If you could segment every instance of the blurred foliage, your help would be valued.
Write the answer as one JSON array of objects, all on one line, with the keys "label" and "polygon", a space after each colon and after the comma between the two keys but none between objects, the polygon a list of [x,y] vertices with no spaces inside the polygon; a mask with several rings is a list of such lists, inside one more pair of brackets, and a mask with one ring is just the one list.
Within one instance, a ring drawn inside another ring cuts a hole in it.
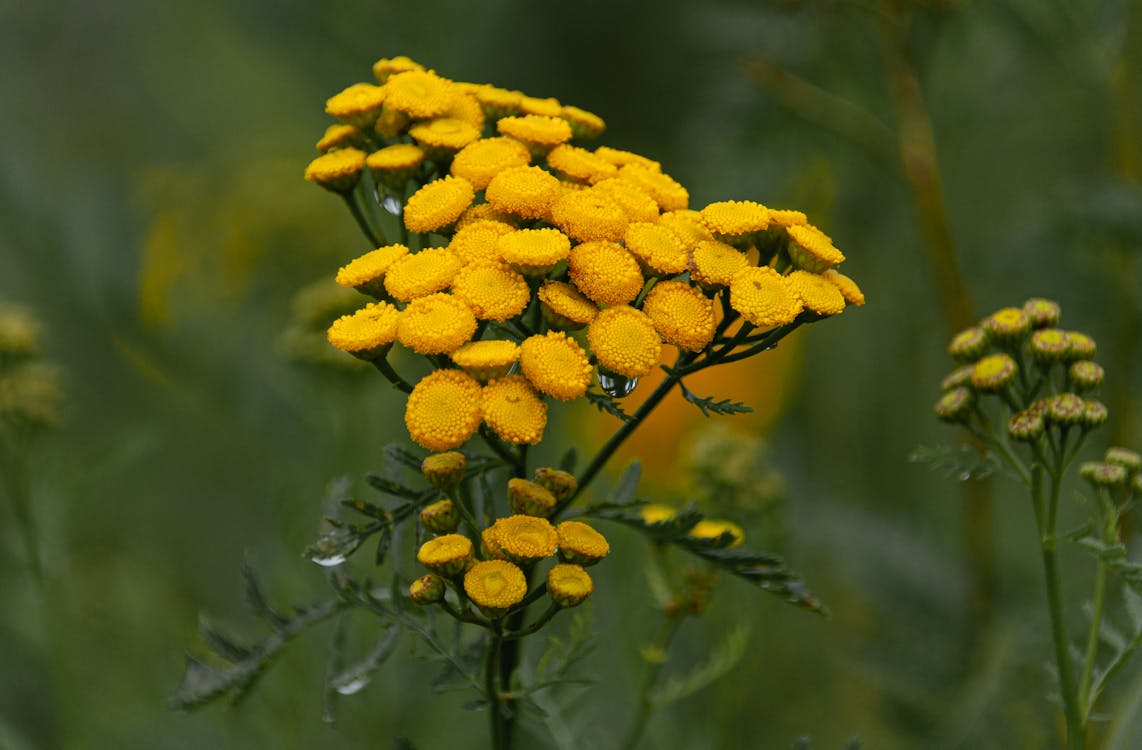
[{"label": "blurred foliage", "polygon": [[[379,462],[379,446],[404,430],[385,388],[374,379],[296,367],[278,349],[297,290],[335,270],[357,243],[336,204],[300,179],[325,120],[319,104],[381,56],[405,53],[452,75],[555,96],[604,115],[611,143],[659,158],[700,204],[733,196],[801,207],[842,246],[870,304],[797,343],[795,387],[771,437],[770,455],[787,482],[788,556],[834,613],[828,620],[735,592],[732,579],[713,600],[708,617],[674,642],[681,663],[703,663],[701,645],[746,618],[756,634],[730,676],[654,716],[645,745],[656,747],[788,747],[806,734],[821,748],[841,747],[856,734],[867,748],[1046,748],[1054,740],[1043,702],[1045,629],[1026,506],[999,501],[995,509],[997,609],[984,629],[967,616],[970,583],[955,485],[906,460],[913,448],[946,439],[929,417],[930,384],[943,375],[944,315],[895,141],[899,123],[884,40],[898,39],[914,65],[940,163],[944,205],[960,268],[979,310],[1035,294],[1054,298],[1104,346],[1100,358],[1122,387],[1104,395],[1118,443],[1137,444],[1142,433],[1139,368],[1142,96],[1142,8],[1137,0],[851,3],[832,0],[531,4],[510,0],[316,4],[303,2],[0,3],[0,92],[7,103],[0,160],[0,295],[33,310],[43,322],[45,353],[69,375],[66,427],[41,441],[31,489],[45,575],[39,584],[28,576],[17,545],[0,551],[0,747],[182,748],[368,746],[407,736],[418,748],[455,744],[484,725],[453,693],[433,697],[434,722],[416,721],[432,679],[406,641],[397,643],[381,679],[339,703],[335,728],[322,722],[326,638],[346,637],[367,653],[381,635],[360,622],[311,634],[290,648],[240,710],[173,714],[162,703],[177,684],[198,611],[235,612],[242,561],[254,560],[272,601],[312,601],[325,582],[300,553],[314,534],[329,476],[362,476]],[[564,706],[562,733],[584,747],[610,747],[635,689],[645,634],[637,617],[618,618],[607,601],[650,606],[638,551],[616,526],[617,569],[632,573],[596,593],[594,629],[605,636],[583,666],[616,678],[590,687],[593,699]],[[1113,726],[1118,748],[1142,745],[1142,720]],[[761,63],[806,86],[781,91],[757,78]],[[695,391],[760,407],[752,392]],[[1142,676],[1124,676],[1123,694],[1139,704]],[[238,619],[217,624],[227,633],[254,629]]]}]

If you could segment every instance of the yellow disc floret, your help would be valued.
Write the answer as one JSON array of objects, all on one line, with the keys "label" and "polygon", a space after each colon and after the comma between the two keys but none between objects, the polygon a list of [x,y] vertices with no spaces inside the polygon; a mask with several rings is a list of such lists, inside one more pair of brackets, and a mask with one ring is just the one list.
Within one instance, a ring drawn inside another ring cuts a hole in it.
[{"label": "yellow disc floret", "polygon": [[508,443],[535,445],[542,439],[547,420],[547,407],[526,378],[521,375],[511,375],[492,381],[484,387],[481,398],[481,408],[484,422],[503,440]]},{"label": "yellow disc floret", "polygon": [[609,545],[605,537],[592,527],[585,523],[574,520],[561,522],[556,528],[559,547],[559,556],[563,561],[583,566],[590,566],[602,560],[610,551]]},{"label": "yellow disc floret", "polygon": [[567,563],[558,563],[548,571],[547,580],[548,592],[557,606],[566,608],[577,606],[590,596],[593,591],[593,583],[591,577],[581,566]]},{"label": "yellow disc floret", "polygon": [[566,177],[583,182],[592,183],[618,174],[618,168],[614,165],[588,150],[567,144],[563,144],[556,147],[547,154],[547,164]]},{"label": "yellow disc floret", "polygon": [[348,264],[340,268],[336,276],[336,282],[342,286],[353,288],[368,294],[379,293],[383,288],[383,279],[387,271],[395,262],[408,254],[408,249],[405,245],[395,244],[373,250],[355,259]]},{"label": "yellow disc floret", "polygon": [[541,275],[546,273],[562,260],[568,257],[571,250],[569,238],[557,229],[547,227],[540,229],[524,229],[506,233],[499,238],[497,245],[497,252],[502,261],[525,274],[532,275]]},{"label": "yellow disc floret", "polygon": [[590,323],[598,313],[597,305],[571,285],[565,282],[555,281],[545,281],[536,294],[541,302],[544,317],[550,326],[564,330],[576,330]]},{"label": "yellow disc floret", "polygon": [[848,305],[861,306],[865,303],[865,296],[854,280],[833,268],[829,268],[820,275],[838,288]]},{"label": "yellow disc floret", "polygon": [[369,154],[366,160],[366,164],[372,173],[375,179],[393,190],[401,190],[407,181],[416,171],[425,158],[424,151],[414,144],[401,143],[386,147]]},{"label": "yellow disc floret", "polygon": [[605,146],[600,146],[595,149],[595,154],[618,167],[634,164],[644,167],[653,171],[661,171],[661,163],[633,152],[613,148]]},{"label": "yellow disc floret", "polygon": [[422,544],[417,553],[417,561],[437,574],[447,577],[451,577],[463,572],[470,562],[474,548],[468,537],[454,533],[441,535],[429,540]]},{"label": "yellow disc floret", "polygon": [[574,139],[589,139],[596,138],[604,132],[606,126],[603,119],[593,113],[574,106],[567,105],[562,107],[560,116],[568,122],[572,129]]},{"label": "yellow disc floret", "polygon": [[530,166],[518,166],[503,170],[490,180],[485,191],[485,199],[498,209],[510,214],[527,219],[535,219],[544,218],[549,214],[552,204],[560,194],[559,181],[557,177],[538,167]]},{"label": "yellow disc floret", "polygon": [[778,275],[773,269],[766,266],[745,268],[736,273],[730,283],[730,305],[748,321],[759,328],[770,328],[792,322],[803,309],[801,300],[782,276]]},{"label": "yellow disc floret", "polygon": [[593,186],[594,190],[602,193],[616,203],[626,215],[628,220],[632,222],[645,221],[657,221],[659,214],[659,207],[654,198],[643,188],[634,182],[621,178],[608,178],[600,181]]},{"label": "yellow disc floret", "polygon": [[641,311],[625,305],[619,305],[603,310],[588,327],[587,335],[590,348],[600,366],[620,375],[633,378],[640,377],[650,372],[658,362],[662,344],[651,318]]},{"label": "yellow disc floret", "polygon": [[642,267],[657,275],[670,276],[678,274],[687,269],[688,257],[682,243],[670,229],[657,223],[643,222],[636,222],[629,225],[624,234],[624,243],[627,248],[636,258]]},{"label": "yellow disc floret", "polygon": [[642,289],[644,280],[636,260],[626,249],[614,242],[596,241],[582,243],[572,249],[569,258],[569,270],[572,283],[588,298],[605,305],[620,305],[633,301]]},{"label": "yellow disc floret", "polygon": [[501,236],[513,231],[514,227],[503,222],[484,219],[476,219],[458,227],[448,246],[460,259],[463,263],[501,262],[498,250],[498,241]]},{"label": "yellow disc floret", "polygon": [[845,300],[840,290],[828,280],[821,275],[801,270],[795,270],[785,277],[786,283],[801,300],[805,309],[826,316],[838,314],[844,310]]},{"label": "yellow disc floret", "polygon": [[455,222],[474,200],[474,190],[472,184],[460,177],[449,176],[427,183],[409,198],[404,208],[404,224],[410,231],[422,233],[438,230],[449,226]]},{"label": "yellow disc floret", "polygon": [[496,520],[492,527],[496,543],[507,559],[521,565],[530,565],[541,559],[554,555],[557,549],[558,537],[554,527],[545,518],[523,515],[513,515]]},{"label": "yellow disc floret", "polygon": [[678,238],[687,254],[701,241],[714,241],[714,236],[701,220],[701,213],[688,209],[686,210],[663,213],[658,219],[658,224],[669,229]]},{"label": "yellow disc floret", "polygon": [[355,187],[365,166],[366,154],[361,150],[354,148],[341,148],[322,155],[310,162],[305,171],[305,179],[334,192],[347,193]]},{"label": "yellow disc floret", "polygon": [[484,382],[505,376],[519,358],[519,345],[509,340],[489,340],[468,342],[450,354],[452,361],[478,380]]},{"label": "yellow disc floret", "polygon": [[452,83],[431,71],[419,70],[410,70],[392,75],[384,83],[385,95],[385,105],[415,119],[425,119],[438,116],[448,110],[452,103],[453,93]]},{"label": "yellow disc floret", "polygon": [[452,250],[442,247],[431,247],[422,250],[415,254],[403,254],[392,262],[386,269],[384,276],[384,285],[387,292],[396,299],[406,301],[444,290],[450,285],[462,266],[461,260]]},{"label": "yellow disc floret", "polygon": [[327,127],[323,135],[316,143],[316,149],[322,153],[338,148],[342,148],[350,146],[360,147],[366,144],[365,138],[358,128],[345,124],[335,124]]},{"label": "yellow disc floret", "polygon": [[432,154],[436,160],[456,152],[479,139],[481,133],[471,122],[451,117],[439,117],[419,122],[409,129],[409,135]]},{"label": "yellow disc floret", "polygon": [[770,212],[764,205],[751,201],[723,201],[710,204],[701,210],[700,215],[707,228],[720,240],[729,241],[764,230],[769,226]]},{"label": "yellow disc floret", "polygon": [[728,244],[714,240],[704,240],[697,243],[690,252],[689,269],[693,280],[706,289],[713,289],[729,285],[735,274],[749,266],[748,258],[740,251]]},{"label": "yellow disc floret", "polygon": [[458,272],[452,283],[453,294],[470,306],[477,318],[483,320],[504,321],[521,313],[530,301],[530,288],[522,275],[498,263],[490,262],[470,263]]},{"label": "yellow disc floret", "polygon": [[585,190],[565,190],[551,207],[551,221],[569,236],[578,241],[617,241],[621,239],[629,221],[628,217],[618,202],[600,190],[589,189]]},{"label": "yellow disc floret", "polygon": [[635,184],[651,196],[661,210],[668,211],[687,209],[689,201],[689,193],[684,187],[668,175],[657,170],[638,164],[629,164],[620,168],[619,173],[621,179]]},{"label": "yellow disc floret", "polygon": [[327,338],[332,345],[339,349],[362,359],[371,360],[384,353],[396,339],[398,322],[400,313],[394,306],[383,302],[369,304],[354,313],[337,319],[328,329]]},{"label": "yellow disc floret", "polygon": [[538,334],[525,339],[520,346],[520,369],[524,376],[541,392],[562,400],[569,400],[582,397],[590,384],[592,369],[586,353],[577,342],[559,331],[550,331],[545,334]]},{"label": "yellow disc floret", "polygon": [[481,422],[480,402],[481,386],[475,379],[458,370],[437,370],[419,381],[408,397],[405,414],[405,423],[412,439],[430,451],[447,451],[459,447],[475,433]]},{"label": "yellow disc floret", "polygon": [[477,321],[470,307],[460,299],[448,294],[438,293],[416,298],[401,312],[397,335],[401,344],[421,354],[449,354],[470,340],[477,327]]},{"label": "yellow disc floret", "polygon": [[543,154],[572,138],[572,130],[568,122],[558,117],[531,114],[504,118],[497,121],[497,129],[501,134],[514,138],[524,144],[534,154]]},{"label": "yellow disc floret", "polygon": [[466,573],[464,579],[464,588],[468,597],[479,606],[496,615],[500,615],[523,600],[527,592],[527,584],[525,575],[519,567],[512,563],[504,560],[489,560],[475,563]]},{"label": "yellow disc floret", "polygon": [[698,289],[680,281],[662,281],[654,286],[644,300],[643,310],[650,318],[665,342],[688,351],[700,351],[712,341],[715,330],[714,307],[712,299],[708,298]]},{"label": "yellow disc floret", "polygon": [[374,75],[379,83],[385,83],[390,76],[399,73],[417,70],[420,71],[424,70],[424,66],[414,61],[410,58],[404,55],[391,58],[382,58],[373,64],[372,68]]},{"label": "yellow disc floret", "polygon": [[514,139],[503,137],[480,139],[466,146],[454,157],[450,168],[451,174],[467,179],[478,190],[484,190],[495,175],[509,168],[527,166],[530,161],[530,155],[526,147]]},{"label": "yellow disc floret", "polygon": [[366,83],[357,83],[346,88],[326,101],[325,112],[345,123],[363,129],[372,127],[380,113],[385,97],[384,87]]},{"label": "yellow disc floret", "polygon": [[786,230],[792,240],[789,246],[790,257],[798,267],[816,273],[821,272],[844,261],[844,255],[834,247],[831,238],[819,229],[809,224],[789,226]]}]

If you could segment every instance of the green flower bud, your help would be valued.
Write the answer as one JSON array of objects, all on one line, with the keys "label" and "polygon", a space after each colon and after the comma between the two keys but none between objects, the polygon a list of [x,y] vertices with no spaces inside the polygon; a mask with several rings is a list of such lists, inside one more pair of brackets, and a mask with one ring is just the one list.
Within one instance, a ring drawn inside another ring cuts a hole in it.
[{"label": "green flower bud", "polygon": [[421,468],[423,474],[430,484],[445,493],[450,493],[455,490],[463,478],[466,468],[466,459],[463,454],[455,451],[449,451],[430,455],[423,460]]},{"label": "green flower bud", "polygon": [[1107,449],[1104,457],[1106,462],[1124,467],[1127,471],[1136,472],[1142,471],[1142,455],[1135,451],[1125,448],[1116,446]]},{"label": "green flower bud", "polygon": [[574,495],[578,488],[577,481],[574,476],[567,472],[549,467],[539,467],[534,471],[535,482],[544,487],[551,492],[557,502],[562,502]]},{"label": "green flower bud", "polygon": [[1007,307],[997,311],[983,320],[980,325],[991,339],[1001,344],[1008,345],[1018,343],[1030,332],[1032,325],[1031,320],[1021,308]]},{"label": "green flower bud", "polygon": [[435,534],[448,534],[456,531],[460,518],[460,513],[451,499],[442,499],[426,506],[420,511],[419,518],[425,528]]},{"label": "green flower bud", "polygon": [[556,505],[556,498],[548,489],[532,481],[520,478],[513,478],[508,481],[508,497],[509,505],[515,514],[545,518],[550,514]]},{"label": "green flower bud", "polygon": [[1089,400],[1085,402],[1085,409],[1082,422],[1086,428],[1090,429],[1104,424],[1108,418],[1108,408],[1102,403],[1095,400]]},{"label": "green flower bud", "polygon": [[1031,337],[1030,344],[1030,350],[1036,361],[1043,363],[1050,363],[1062,361],[1068,358],[1070,350],[1070,339],[1066,332],[1056,328],[1045,328],[1034,332]]},{"label": "green flower bud", "polygon": [[443,580],[440,576],[430,573],[415,580],[410,584],[409,591],[410,598],[417,604],[424,605],[436,603],[443,599],[445,592],[445,585]]},{"label": "green flower bud", "polygon": [[1023,306],[1023,310],[1031,321],[1033,328],[1043,328],[1057,325],[1061,316],[1061,308],[1057,302],[1041,298],[1033,298],[1026,301]]},{"label": "green flower bud", "polygon": [[1103,462],[1085,462],[1080,466],[1079,475],[1096,487],[1117,487],[1125,484],[1128,477],[1126,469],[1120,466]]},{"label": "green flower bud", "polygon": [[1072,363],[1068,372],[1069,380],[1079,392],[1095,388],[1103,381],[1104,371],[1102,367],[1096,363],[1089,360],[1080,360]]},{"label": "green flower bud", "polygon": [[951,341],[948,347],[948,353],[956,360],[966,362],[972,362],[985,354],[989,346],[989,340],[983,329],[978,327],[972,327],[958,333]]},{"label": "green flower bud", "polygon": [[1024,442],[1033,442],[1041,436],[1044,430],[1044,421],[1042,413],[1030,410],[1026,410],[1013,415],[1010,419],[1008,425],[1008,431],[1013,439]]},{"label": "green flower bud", "polygon": [[1069,359],[1074,360],[1091,359],[1095,356],[1097,349],[1096,342],[1089,336],[1084,333],[1076,331],[1069,331],[1067,334],[1070,346]]},{"label": "green flower bud", "polygon": [[970,389],[961,386],[945,392],[936,403],[934,409],[937,418],[942,421],[955,423],[965,420],[970,413],[974,402],[974,394]]},{"label": "green flower bud", "polygon": [[1060,425],[1073,425],[1083,423],[1086,413],[1086,402],[1080,397],[1072,393],[1064,393],[1051,398],[1045,415],[1050,422]]},{"label": "green flower bud", "polygon": [[558,563],[551,568],[547,575],[548,592],[556,604],[561,607],[567,608],[576,606],[586,600],[593,591],[593,583],[590,576],[581,566],[567,563]]},{"label": "green flower bud", "polygon": [[953,371],[943,378],[940,384],[941,390],[948,391],[961,386],[966,386],[970,385],[973,367],[970,365],[964,365]]},{"label": "green flower bud", "polygon": [[981,359],[974,365],[971,377],[972,386],[978,390],[991,392],[1000,391],[1009,385],[1014,379],[1018,370],[1016,362],[1007,354],[998,353],[987,356]]}]

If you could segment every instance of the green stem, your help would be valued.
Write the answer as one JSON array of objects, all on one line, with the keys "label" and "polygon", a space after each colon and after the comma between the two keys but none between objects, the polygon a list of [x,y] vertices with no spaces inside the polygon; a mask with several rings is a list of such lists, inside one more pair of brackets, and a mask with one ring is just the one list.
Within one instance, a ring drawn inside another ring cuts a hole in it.
[{"label": "green stem", "polygon": [[485,665],[485,683],[484,687],[489,706],[489,714],[491,725],[492,746],[493,750],[508,750],[509,746],[507,733],[501,706],[501,696],[497,687],[496,678],[500,663],[499,656],[502,640],[498,632],[494,632],[488,645]]},{"label": "green stem", "polygon": [[379,357],[371,361],[374,367],[397,389],[405,393],[411,393],[414,387],[398,374],[387,360],[387,357]]},{"label": "green stem", "polygon": [[356,198],[355,193],[351,192],[347,192],[341,194],[348,208],[359,227],[375,249],[388,244],[383,234],[373,229],[364,215]]},{"label": "green stem", "polygon": [[657,683],[665,661],[665,655],[681,624],[682,618],[676,615],[668,615],[656,643],[653,647],[656,651],[655,657],[663,657],[656,661],[649,663],[643,677],[640,689],[638,710],[633,723],[621,747],[625,750],[632,750],[638,745],[654,707],[651,697],[651,692]]},{"label": "green stem", "polygon": [[29,440],[27,434],[19,433],[10,441],[6,440],[0,447],[0,459],[4,459],[1,473],[3,481],[3,490],[10,500],[19,530],[23,540],[28,560],[28,566],[33,578],[38,582],[43,576],[38,535],[30,501]]},{"label": "green stem", "polygon": [[[1097,563],[1095,579],[1095,589],[1083,669],[1078,690],[1078,694],[1082,720],[1087,722],[1097,696],[1092,695],[1091,689],[1100,638],[1101,622],[1104,612],[1108,567],[1103,558],[1099,556]],[[1118,522],[1113,503],[1100,491],[1098,499],[1104,512],[1100,514],[1102,542],[1107,545],[1114,543]]]}]

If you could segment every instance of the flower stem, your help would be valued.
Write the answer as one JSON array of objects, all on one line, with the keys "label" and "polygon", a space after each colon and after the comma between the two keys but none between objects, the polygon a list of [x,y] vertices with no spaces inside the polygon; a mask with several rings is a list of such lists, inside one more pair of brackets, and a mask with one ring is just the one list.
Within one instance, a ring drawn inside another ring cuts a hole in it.
[{"label": "flower stem", "polygon": [[359,227],[370,242],[374,248],[381,247],[388,244],[387,241],[382,233],[373,229],[364,215],[354,193],[348,192],[341,195]]},{"label": "flower stem", "polygon": [[502,640],[498,632],[494,632],[489,643],[485,663],[485,691],[489,706],[490,726],[493,750],[509,750],[509,741],[501,706],[501,697],[496,682],[496,678],[500,663],[499,657]]},{"label": "flower stem", "polygon": [[631,727],[621,747],[625,750],[632,750],[638,745],[654,707],[651,697],[651,692],[657,683],[665,661],[665,655],[680,626],[682,618],[676,615],[667,615],[657,642],[651,648],[655,651],[656,661],[649,661],[640,687],[638,711]]},{"label": "flower stem", "polygon": [[[1088,720],[1097,696],[1090,694],[1099,645],[1102,618],[1104,612],[1108,567],[1104,559],[1099,555],[1095,577],[1095,589],[1083,669],[1078,690],[1079,706],[1084,723]],[[1114,542],[1118,524],[1117,514],[1112,503],[1100,493],[1099,501],[1105,512],[1100,514],[1102,543],[1109,545]]]}]

